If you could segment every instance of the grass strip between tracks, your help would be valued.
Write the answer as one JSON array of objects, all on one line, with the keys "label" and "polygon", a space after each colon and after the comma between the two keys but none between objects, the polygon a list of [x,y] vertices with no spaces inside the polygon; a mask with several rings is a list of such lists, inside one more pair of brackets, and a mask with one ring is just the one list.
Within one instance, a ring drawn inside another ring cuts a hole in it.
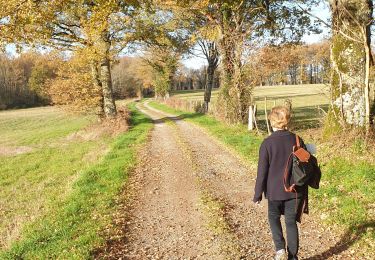
[{"label": "grass strip between tracks", "polygon": [[178,116],[182,119],[192,122],[202,127],[207,130],[210,134],[217,138],[222,142],[239,153],[243,158],[252,162],[253,163],[257,163],[258,153],[258,149],[263,139],[263,138],[254,134],[250,134],[247,130],[243,125],[232,125],[230,126],[223,123],[210,116],[198,113],[184,112],[186,111],[176,110],[165,105],[154,101],[147,103],[152,107],[171,114]]}]

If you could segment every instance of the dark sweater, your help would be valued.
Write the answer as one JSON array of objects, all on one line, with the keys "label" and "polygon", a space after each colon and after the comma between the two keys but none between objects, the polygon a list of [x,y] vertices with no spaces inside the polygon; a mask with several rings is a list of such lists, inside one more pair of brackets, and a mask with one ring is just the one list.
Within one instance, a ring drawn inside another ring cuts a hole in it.
[{"label": "dark sweater", "polygon": [[[286,200],[296,198],[296,193],[285,192],[283,182],[284,171],[287,160],[292,151],[294,145],[296,145],[296,138],[294,134],[286,130],[280,130],[274,132],[262,142],[259,152],[259,158],[257,176],[255,188],[255,192],[253,200],[254,202],[262,200],[262,193],[264,193],[266,198],[272,201],[277,200]],[[292,161],[291,159],[288,170],[288,175],[291,177]],[[297,190],[297,197],[301,197],[303,195],[302,190]],[[290,177],[288,185],[293,184],[293,181]],[[306,147],[305,146],[301,138],[301,147]]]}]

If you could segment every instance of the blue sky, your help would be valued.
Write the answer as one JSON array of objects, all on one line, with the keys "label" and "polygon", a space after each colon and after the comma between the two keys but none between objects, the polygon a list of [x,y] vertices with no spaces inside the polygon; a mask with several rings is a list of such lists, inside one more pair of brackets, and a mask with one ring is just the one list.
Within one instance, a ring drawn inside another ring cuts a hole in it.
[{"label": "blue sky", "polygon": [[[206,65],[206,60],[202,57],[201,57],[192,56],[183,60],[182,62],[186,67],[194,69],[197,69],[201,67]],[[324,2],[317,7],[313,8],[312,13],[315,16],[325,21],[330,18],[330,12],[328,4]],[[329,33],[329,29],[327,28],[322,28],[324,33],[320,34],[309,34],[311,35],[306,34],[303,38],[303,41],[307,43],[313,43],[318,42],[325,38]],[[195,53],[197,54],[199,55],[199,53]]]}]

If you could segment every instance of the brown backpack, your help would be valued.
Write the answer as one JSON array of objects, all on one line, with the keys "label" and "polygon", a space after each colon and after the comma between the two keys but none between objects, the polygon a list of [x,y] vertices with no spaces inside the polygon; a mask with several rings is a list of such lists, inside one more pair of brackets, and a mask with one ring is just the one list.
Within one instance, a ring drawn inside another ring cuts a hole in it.
[{"label": "brown backpack", "polygon": [[[300,145],[300,139],[296,134],[296,145],[292,147],[294,148],[287,160],[284,172],[284,188],[286,192],[296,192],[295,186],[301,186],[308,185],[314,189],[318,189],[321,177],[321,171],[316,158]],[[292,172],[293,184],[289,186],[288,181],[290,177],[289,174],[289,167],[291,159],[293,164],[292,167]]]}]

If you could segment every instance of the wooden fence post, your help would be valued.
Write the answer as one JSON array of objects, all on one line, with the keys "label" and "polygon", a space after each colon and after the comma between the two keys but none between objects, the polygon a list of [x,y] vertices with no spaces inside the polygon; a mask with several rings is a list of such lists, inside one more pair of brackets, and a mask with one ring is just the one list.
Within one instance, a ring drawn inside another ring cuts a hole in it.
[{"label": "wooden fence post", "polygon": [[257,110],[257,106],[258,105],[254,104],[254,108],[253,113],[255,127],[258,133],[259,133],[259,131],[256,118]]},{"label": "wooden fence post", "polygon": [[265,118],[267,126],[268,134],[271,135],[271,132],[268,119],[267,108],[267,97],[265,97],[265,105],[264,109],[265,113]]}]

